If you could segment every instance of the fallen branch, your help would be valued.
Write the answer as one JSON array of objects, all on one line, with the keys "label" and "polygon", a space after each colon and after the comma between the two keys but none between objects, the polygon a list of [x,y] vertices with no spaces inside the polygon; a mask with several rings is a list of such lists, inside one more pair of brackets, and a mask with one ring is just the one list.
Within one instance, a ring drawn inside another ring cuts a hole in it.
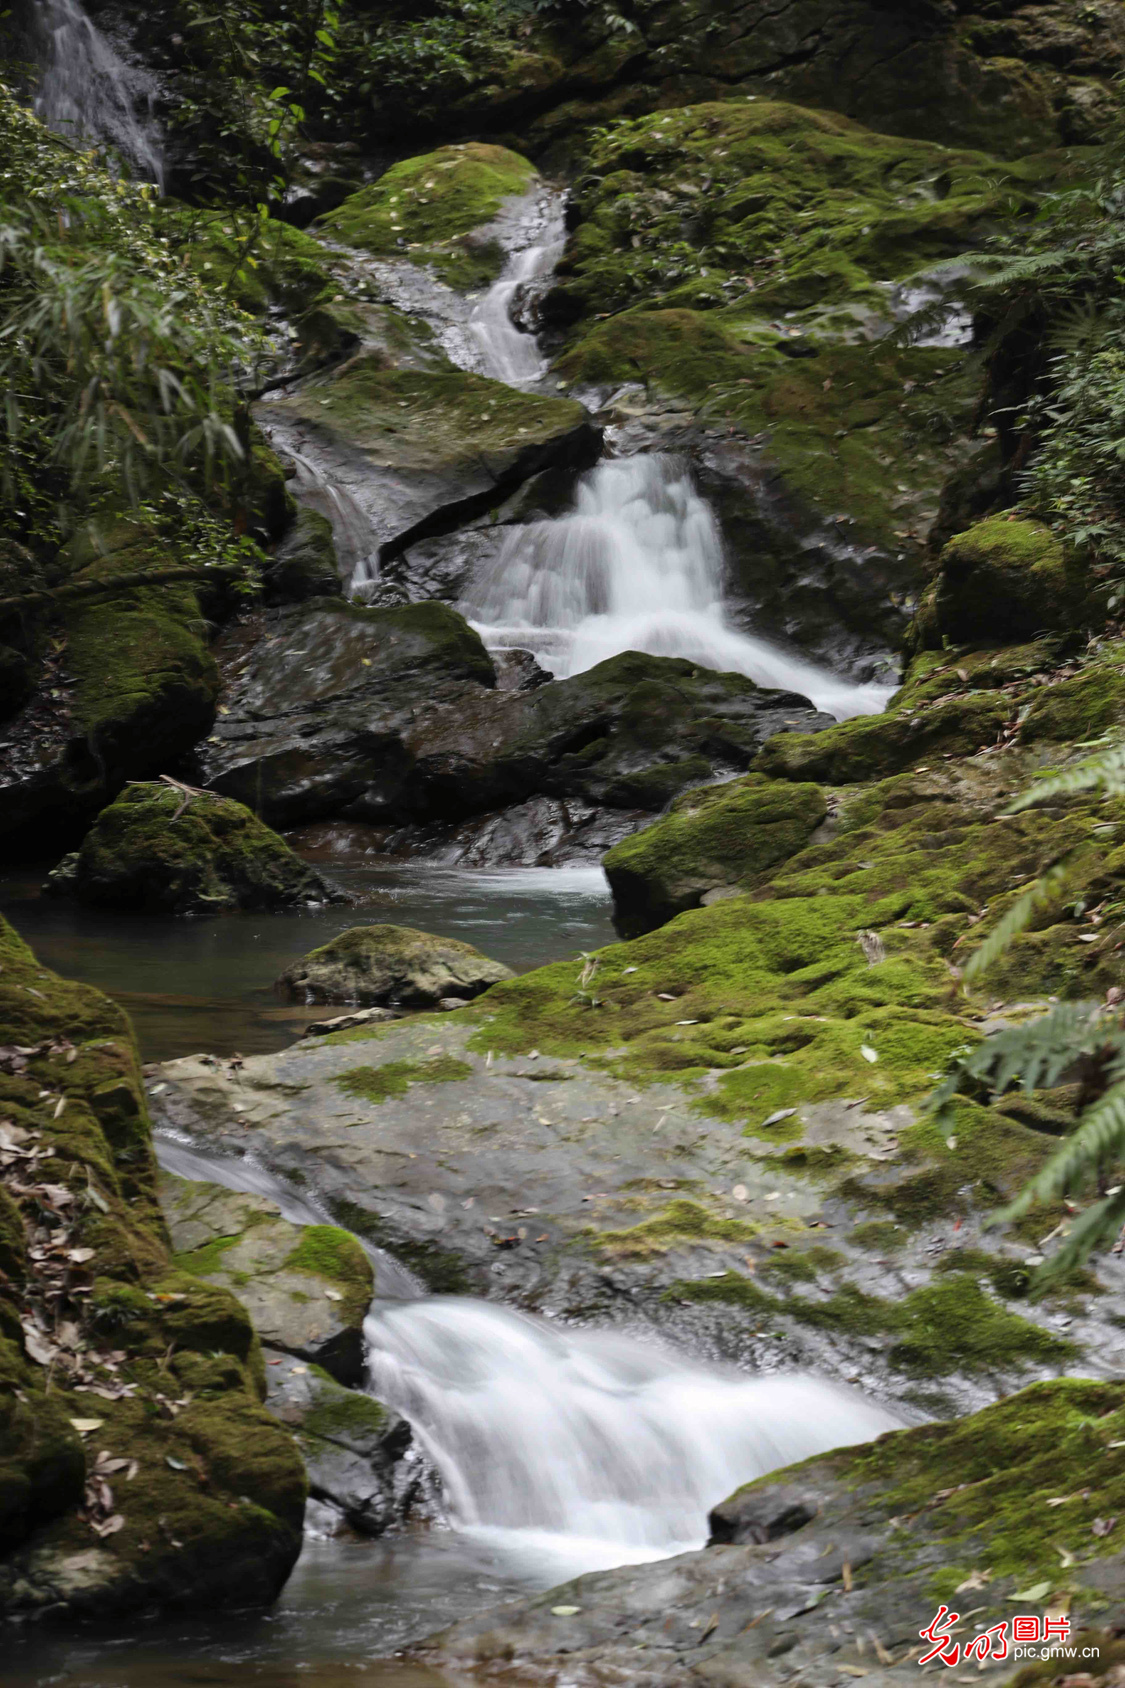
[{"label": "fallen branch", "polygon": [[39,602],[66,602],[141,586],[155,586],[241,572],[245,565],[234,563],[186,566],[162,571],[145,570],[136,571],[102,580],[76,581],[11,597],[0,599],[0,613]]}]

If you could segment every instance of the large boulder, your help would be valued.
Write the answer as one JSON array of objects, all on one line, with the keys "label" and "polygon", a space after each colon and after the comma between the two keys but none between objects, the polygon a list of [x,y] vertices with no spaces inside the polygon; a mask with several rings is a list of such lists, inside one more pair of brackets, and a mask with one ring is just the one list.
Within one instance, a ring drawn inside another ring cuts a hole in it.
[{"label": "large boulder", "polygon": [[275,1205],[264,1198],[204,1182],[192,1182],[163,1171],[158,1189],[177,1264],[185,1271],[231,1290],[245,1307],[263,1344],[317,1363],[343,1384],[356,1385],[363,1379],[363,1324],[375,1289],[373,1267],[361,1245],[345,1231],[329,1225],[300,1226],[284,1219]]},{"label": "large boulder", "polygon": [[990,517],[950,540],[941,553],[938,575],[919,608],[913,636],[918,647],[940,649],[943,645],[990,646],[1021,643],[1045,633],[1070,631],[1073,627],[1104,621],[1105,610],[1095,600],[1088,570],[1056,533],[1040,522],[1004,515]]},{"label": "large boulder", "polygon": [[156,1170],[138,1059],[124,1013],[99,992],[49,974],[9,927],[0,921],[0,1091],[5,1119],[0,1147],[0,1611],[6,1617],[108,1615],[159,1605],[202,1609],[270,1603],[299,1554],[306,1487],[300,1459],[290,1439],[260,1405],[266,1385],[261,1350],[247,1315],[229,1291],[176,1269],[155,1197]]},{"label": "large boulder", "polygon": [[618,844],[603,860],[621,924],[631,932],[648,930],[722,892],[736,891],[803,848],[828,813],[822,789],[812,784],[789,784],[754,775],[728,784],[694,789],[675,800],[667,816]]},{"label": "large boulder", "polygon": [[342,596],[344,588],[330,520],[323,513],[303,505],[289,530],[266,565],[263,581],[263,599],[270,606],[298,602],[313,598]]},{"label": "large boulder", "polygon": [[450,607],[434,602],[381,611],[323,602],[280,613],[248,650],[236,631],[220,651],[227,680],[225,711],[203,753],[207,782],[219,791],[255,805],[268,821],[284,826],[337,815],[378,824],[455,822],[543,797],[618,810],[654,813],[689,786],[747,770],[759,748],[778,730],[828,728],[834,721],[794,694],[765,690],[739,674],[718,674],[687,661],[626,652],[574,677],[515,693],[497,688],[493,664],[475,631]]},{"label": "large boulder", "polygon": [[339,1002],[361,1006],[385,1004],[410,1007],[432,1006],[444,999],[470,1000],[497,983],[515,976],[507,966],[486,957],[469,944],[398,926],[378,925],[350,929],[291,965],[278,979],[278,987],[292,998],[307,1003]]},{"label": "large boulder", "polygon": [[535,179],[534,166],[518,154],[498,146],[469,141],[395,164],[375,182],[358,190],[321,221],[322,231],[341,242],[383,256],[398,256],[409,248],[411,262],[430,264],[450,285],[473,285],[493,279],[504,259],[501,247],[485,238],[467,239],[494,219],[507,199],[526,193]]},{"label": "large boulder", "polygon": [[48,882],[48,888],[92,905],[164,912],[182,916],[210,915],[234,909],[268,909],[345,901],[347,897],[299,859],[283,840],[240,803],[207,792],[168,783],[132,784],[99,816],[76,855],[66,858]]}]

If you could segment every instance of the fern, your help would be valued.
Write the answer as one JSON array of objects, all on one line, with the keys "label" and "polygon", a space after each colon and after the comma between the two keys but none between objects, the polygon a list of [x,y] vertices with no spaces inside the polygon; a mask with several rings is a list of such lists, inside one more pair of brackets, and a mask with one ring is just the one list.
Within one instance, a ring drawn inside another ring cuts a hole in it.
[{"label": "fern", "polygon": [[1007,949],[1015,938],[1027,929],[1038,910],[1053,901],[1067,880],[1074,853],[1069,852],[1042,875],[1011,907],[970,958],[964,970],[965,981],[971,981],[987,970]]}]

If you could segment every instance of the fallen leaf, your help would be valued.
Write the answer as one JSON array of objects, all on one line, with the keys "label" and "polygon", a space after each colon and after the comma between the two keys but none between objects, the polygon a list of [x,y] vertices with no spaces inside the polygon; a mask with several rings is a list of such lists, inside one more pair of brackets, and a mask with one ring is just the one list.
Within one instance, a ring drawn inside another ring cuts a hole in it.
[{"label": "fallen leaf", "polygon": [[103,1538],[116,1533],[125,1526],[125,1518],[118,1513],[99,1523],[93,1523],[92,1527],[97,1535]]},{"label": "fallen leaf", "polygon": [[849,1561],[844,1561],[842,1567],[841,1575],[843,1584],[845,1591],[850,1593],[853,1589],[854,1583],[852,1568]]},{"label": "fallen leaf", "polygon": [[841,1663],[836,1666],[837,1669],[850,1676],[859,1678],[866,1677],[869,1673],[868,1669]]},{"label": "fallen leaf", "polygon": [[957,1585],[956,1593],[979,1590],[985,1588],[992,1578],[992,1573],[991,1569],[983,1571],[975,1568],[961,1584]]},{"label": "fallen leaf", "polygon": [[551,1609],[553,1615],[562,1616],[570,1616],[578,1614],[582,1608],[575,1606],[558,1606]]},{"label": "fallen leaf", "polygon": [[1096,1537],[1105,1537],[1112,1533],[1117,1523],[1117,1517],[1095,1519],[1091,1527],[1092,1534]]},{"label": "fallen leaf", "polygon": [[1068,1549],[1057,1544],[1055,1550],[1059,1554],[1062,1567],[1067,1568],[1072,1566],[1077,1562],[1075,1554]]},{"label": "fallen leaf", "polygon": [[331,1300],[339,1302],[343,1300],[343,1293],[327,1287],[324,1291],[325,1297]]},{"label": "fallen leaf", "polygon": [[177,1471],[183,1471],[187,1469],[187,1464],[171,1455],[165,1455],[165,1464],[170,1468]]},{"label": "fallen leaf", "polygon": [[870,1045],[862,1044],[860,1052],[863,1058],[868,1062],[872,1064],[876,1063],[879,1058],[878,1054]]},{"label": "fallen leaf", "polygon": [[80,1435],[87,1435],[98,1429],[103,1425],[104,1421],[99,1419],[87,1419],[71,1418],[70,1422]]},{"label": "fallen leaf", "polygon": [[798,1110],[795,1108],[789,1108],[776,1111],[764,1121],[762,1128],[770,1127],[780,1123],[789,1118],[797,1114]]},{"label": "fallen leaf", "polygon": [[1041,1582],[1021,1591],[1014,1592],[1009,1598],[1010,1602],[1027,1602],[1036,1603],[1042,1601],[1050,1594],[1052,1587],[1051,1582]]},{"label": "fallen leaf", "polygon": [[745,1203],[748,1199],[749,1193],[747,1187],[743,1184],[737,1184],[732,1191],[732,1195],[735,1200],[741,1203]]}]

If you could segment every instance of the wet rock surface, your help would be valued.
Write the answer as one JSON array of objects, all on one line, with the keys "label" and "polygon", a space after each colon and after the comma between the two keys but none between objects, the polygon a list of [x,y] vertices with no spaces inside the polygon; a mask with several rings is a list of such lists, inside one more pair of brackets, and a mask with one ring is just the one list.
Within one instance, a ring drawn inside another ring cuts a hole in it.
[{"label": "wet rock surface", "polygon": [[[264,625],[236,629],[221,646],[225,712],[202,754],[208,785],[255,806],[267,821],[286,826],[332,816],[379,823],[459,823],[539,796],[586,809],[655,812],[687,786],[745,770],[762,744],[778,730],[828,728],[834,721],[793,694],[764,690],[737,674],[719,675],[681,660],[626,653],[572,678],[513,692],[496,686],[494,665],[477,636],[454,610],[434,602],[387,610],[319,603],[278,613]],[[542,841],[541,826],[557,839],[559,815],[528,816],[533,834],[523,860],[549,857],[557,844]],[[580,810],[564,831],[578,832],[587,818]],[[517,817],[509,826],[513,839],[522,828]]]},{"label": "wet rock surface", "polygon": [[406,1421],[367,1394],[342,1386],[317,1366],[303,1364],[294,1358],[267,1354],[267,1411],[293,1433],[308,1472],[310,1497],[324,1509],[312,1525],[318,1534],[337,1534],[346,1527],[366,1536],[379,1536],[419,1513],[424,1516],[433,1503],[434,1479]]},{"label": "wet rock surface", "polygon": [[278,988],[290,998],[301,1001],[420,1007],[434,1006],[446,998],[467,1001],[512,975],[511,969],[488,958],[469,944],[396,925],[353,927],[290,966],[277,981]]}]

